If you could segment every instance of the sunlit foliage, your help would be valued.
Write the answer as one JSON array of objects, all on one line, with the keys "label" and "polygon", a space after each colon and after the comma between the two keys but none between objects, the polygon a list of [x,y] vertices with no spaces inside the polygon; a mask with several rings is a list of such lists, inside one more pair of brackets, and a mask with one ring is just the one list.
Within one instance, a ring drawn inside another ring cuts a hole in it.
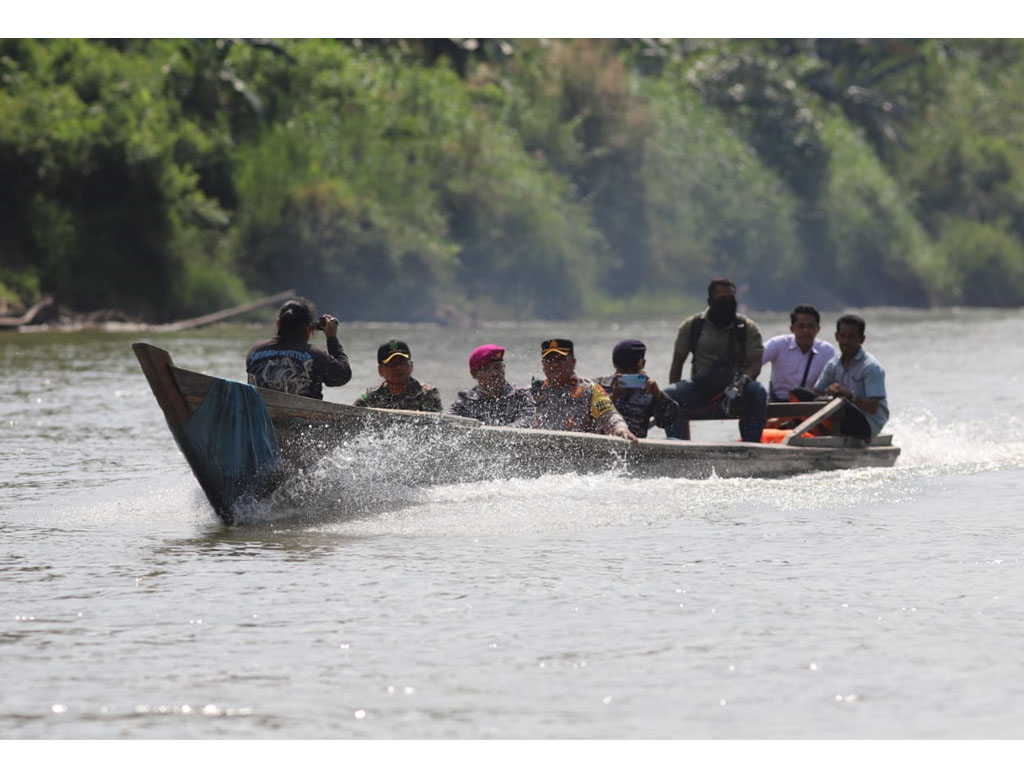
[{"label": "sunlit foliage", "polygon": [[568,317],[603,311],[674,312],[674,296],[698,297],[710,276],[726,273],[741,286],[741,300],[755,307],[784,309],[801,300],[829,308],[871,305],[1024,304],[1024,45],[1020,41],[849,40],[7,40],[0,49],[0,303],[24,305],[46,293],[72,309],[117,308],[152,321],[216,310],[261,293],[293,287],[347,319],[429,319],[454,312],[491,317]]}]

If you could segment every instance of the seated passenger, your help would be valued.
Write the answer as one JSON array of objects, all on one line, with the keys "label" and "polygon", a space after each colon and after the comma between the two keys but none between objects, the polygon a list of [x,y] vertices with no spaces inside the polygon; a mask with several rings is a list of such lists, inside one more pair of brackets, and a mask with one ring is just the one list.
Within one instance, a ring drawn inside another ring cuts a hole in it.
[{"label": "seated passenger", "polygon": [[[314,320],[315,310],[312,304],[303,298],[286,301],[280,308],[277,323],[277,336],[252,346],[247,356],[246,367],[249,383],[255,386],[322,400],[322,386],[342,386],[351,379],[351,370],[348,358],[337,338],[338,320],[330,315],[324,315],[322,326]],[[309,340],[316,329],[322,330],[326,337],[327,351],[310,346]]]},{"label": "seated passenger", "polygon": [[594,382],[580,377],[576,374],[573,342],[566,339],[552,339],[541,344],[542,366],[546,377],[542,382],[535,382],[534,395],[536,406],[535,427],[545,429],[584,432],[601,432],[637,442],[637,438],[629,429],[625,421],[615,408],[602,387]]},{"label": "seated passenger", "polygon": [[645,365],[646,346],[639,340],[631,339],[619,342],[613,349],[612,361],[616,371],[615,375],[598,378],[597,382],[605,389],[616,408],[624,418],[631,432],[639,438],[646,438],[653,418],[655,425],[663,429],[668,429],[678,417],[679,408],[677,403],[663,393],[654,379],[649,377],[644,370]]},{"label": "seated passenger", "polygon": [[814,386],[815,393],[846,398],[847,406],[843,409],[839,426],[839,434],[870,440],[876,437],[888,419],[889,413],[885,387],[885,371],[877,360],[863,349],[866,324],[863,318],[852,313],[839,317],[835,336],[841,355],[830,359]]},{"label": "seated passenger", "polygon": [[505,349],[497,345],[489,344],[476,348],[469,357],[469,368],[471,376],[479,382],[471,389],[458,392],[457,400],[450,405],[451,414],[477,419],[489,425],[531,427],[535,412],[533,398],[528,388],[518,388],[506,381],[504,360]]},{"label": "seated passenger", "polygon": [[442,408],[440,393],[436,388],[421,383],[412,377],[413,363],[409,346],[404,341],[391,340],[378,348],[377,357],[379,374],[384,380],[380,386],[368,388],[353,405],[364,407],[441,412]]},{"label": "seated passenger", "polygon": [[831,344],[816,338],[820,328],[820,314],[815,307],[805,304],[795,306],[790,315],[791,320],[790,333],[773,337],[765,345],[762,357],[762,365],[772,362],[772,372],[769,389],[770,400],[786,402],[795,399],[810,399],[812,388],[829,360],[836,355]]},{"label": "seated passenger", "polygon": [[[670,438],[690,439],[689,412],[712,413],[721,408],[729,409],[734,399],[740,412],[739,431],[744,442],[760,442],[767,415],[767,391],[756,379],[760,372],[763,349],[762,337],[756,324],[737,311],[736,286],[730,279],[714,278],[708,285],[708,309],[685,319],[678,329],[669,376],[669,383],[664,392],[680,405],[680,416],[666,432]],[[693,357],[691,380],[681,380],[683,364],[690,353]]]}]

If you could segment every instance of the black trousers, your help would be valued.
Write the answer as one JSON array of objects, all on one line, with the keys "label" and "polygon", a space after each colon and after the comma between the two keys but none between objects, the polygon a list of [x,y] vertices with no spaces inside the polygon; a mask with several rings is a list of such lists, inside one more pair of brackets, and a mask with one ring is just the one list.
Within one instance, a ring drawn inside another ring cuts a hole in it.
[{"label": "black trousers", "polygon": [[864,415],[851,404],[847,404],[843,409],[839,429],[840,434],[867,440],[871,440],[871,429]]}]

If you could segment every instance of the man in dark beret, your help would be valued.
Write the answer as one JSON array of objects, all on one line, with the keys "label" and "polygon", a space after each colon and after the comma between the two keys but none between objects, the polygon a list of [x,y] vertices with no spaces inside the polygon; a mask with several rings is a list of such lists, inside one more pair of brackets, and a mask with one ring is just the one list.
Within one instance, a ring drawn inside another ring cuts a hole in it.
[{"label": "man in dark beret", "polygon": [[640,438],[646,438],[653,419],[655,425],[663,429],[669,428],[678,417],[679,409],[677,403],[662,392],[656,381],[645,372],[646,345],[641,340],[627,339],[616,344],[612,353],[612,362],[616,373],[596,380],[605,390],[618,411],[624,417],[631,432]]}]

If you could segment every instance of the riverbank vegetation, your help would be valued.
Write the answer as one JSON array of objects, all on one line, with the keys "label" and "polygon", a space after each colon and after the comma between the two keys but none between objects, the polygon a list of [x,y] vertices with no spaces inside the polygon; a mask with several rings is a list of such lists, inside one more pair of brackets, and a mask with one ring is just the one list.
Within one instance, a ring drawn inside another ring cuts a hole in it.
[{"label": "riverbank vegetation", "polygon": [[0,50],[0,303],[25,306],[44,294],[77,311],[112,306],[152,323],[208,312],[292,287],[343,319],[429,320],[445,314],[506,318],[679,312],[698,307],[708,278],[724,273],[740,284],[742,301],[755,308],[784,309],[805,300],[831,310],[846,306],[1022,305],[1024,289],[1024,43],[1008,40],[43,40],[6,39]]}]

